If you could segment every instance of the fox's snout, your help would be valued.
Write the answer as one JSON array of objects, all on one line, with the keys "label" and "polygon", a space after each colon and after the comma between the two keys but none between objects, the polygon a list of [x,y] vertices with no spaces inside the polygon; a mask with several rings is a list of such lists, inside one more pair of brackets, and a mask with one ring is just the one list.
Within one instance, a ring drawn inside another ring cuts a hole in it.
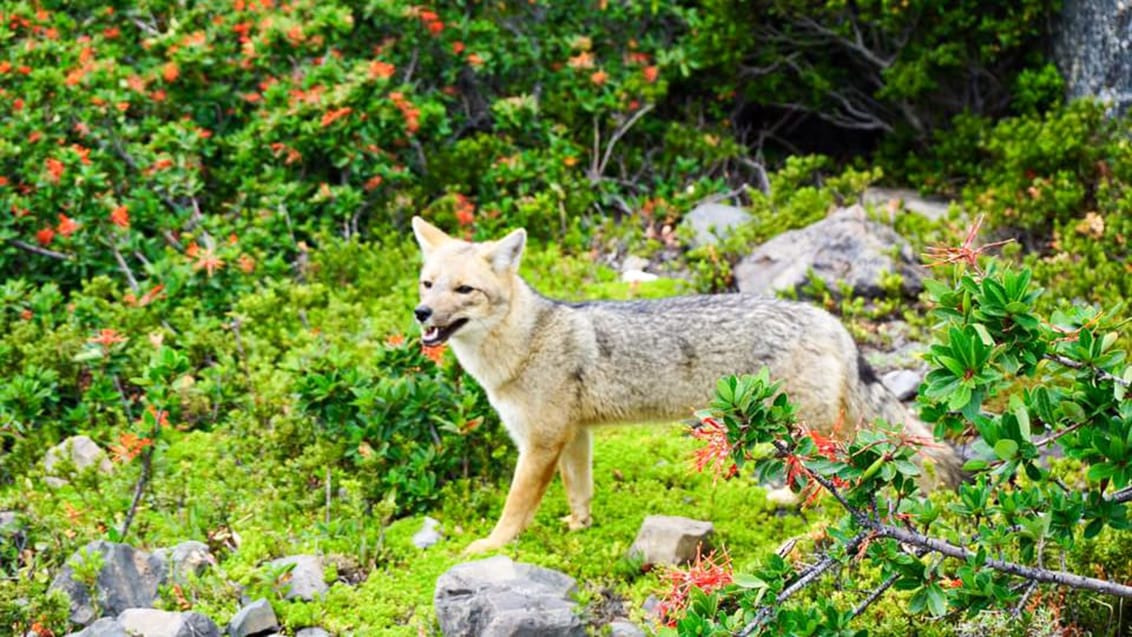
[{"label": "fox's snout", "polygon": [[423,304],[418,306],[414,310],[414,314],[418,322],[423,323],[429,319],[432,316],[433,312],[431,308]]}]

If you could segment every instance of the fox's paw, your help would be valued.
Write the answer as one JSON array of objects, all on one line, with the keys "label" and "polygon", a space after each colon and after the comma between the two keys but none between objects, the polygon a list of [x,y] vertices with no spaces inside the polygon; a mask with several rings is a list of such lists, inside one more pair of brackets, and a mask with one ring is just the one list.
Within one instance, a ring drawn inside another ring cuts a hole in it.
[{"label": "fox's paw", "polygon": [[500,548],[506,542],[498,542],[489,537],[474,541],[465,548],[462,553],[465,555],[469,555],[478,554]]},{"label": "fox's paw", "polygon": [[575,531],[587,528],[592,525],[592,517],[587,515],[583,519],[573,514],[562,516],[561,521],[567,524],[569,531]]}]

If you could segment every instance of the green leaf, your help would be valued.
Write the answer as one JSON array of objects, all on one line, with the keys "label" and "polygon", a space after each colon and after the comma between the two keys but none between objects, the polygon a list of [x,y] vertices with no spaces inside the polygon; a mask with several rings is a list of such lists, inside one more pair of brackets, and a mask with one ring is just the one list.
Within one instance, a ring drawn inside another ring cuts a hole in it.
[{"label": "green leaf", "polygon": [[976,472],[984,470],[989,467],[989,463],[985,460],[976,458],[972,458],[963,465],[962,469],[967,472]]},{"label": "green leaf", "polygon": [[769,587],[768,583],[762,579],[753,575],[742,573],[736,573],[733,578],[733,582],[742,588],[751,589],[764,589]]},{"label": "green leaf", "polygon": [[1026,440],[1031,439],[1031,425],[1029,415],[1026,406],[1018,395],[1013,395],[1009,401],[1009,405],[1012,412],[1017,419],[1021,435]]},{"label": "green leaf", "polygon": [[994,452],[1001,460],[1012,460],[1016,455],[1019,448],[1018,443],[1010,439],[1001,439],[994,446]]},{"label": "green leaf", "polygon": [[1092,482],[1098,482],[1104,479],[1109,478],[1115,474],[1117,470],[1117,466],[1106,463],[1100,463],[1090,466],[1086,474],[1087,479]]}]

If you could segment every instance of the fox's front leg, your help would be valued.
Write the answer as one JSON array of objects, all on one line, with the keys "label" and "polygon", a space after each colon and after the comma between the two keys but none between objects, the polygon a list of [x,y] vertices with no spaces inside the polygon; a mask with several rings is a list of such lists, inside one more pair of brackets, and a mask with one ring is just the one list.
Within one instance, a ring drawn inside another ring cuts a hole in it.
[{"label": "fox's front leg", "polygon": [[465,553],[478,553],[498,548],[514,539],[530,522],[552,477],[565,443],[561,441],[550,444],[531,444],[521,449],[513,480],[500,519],[488,537],[473,542],[465,549]]},{"label": "fox's front leg", "polygon": [[578,430],[573,440],[567,444],[559,459],[559,467],[571,513],[564,519],[571,531],[589,527],[592,522],[590,508],[593,492],[592,463],[592,438],[590,430],[583,427]]}]

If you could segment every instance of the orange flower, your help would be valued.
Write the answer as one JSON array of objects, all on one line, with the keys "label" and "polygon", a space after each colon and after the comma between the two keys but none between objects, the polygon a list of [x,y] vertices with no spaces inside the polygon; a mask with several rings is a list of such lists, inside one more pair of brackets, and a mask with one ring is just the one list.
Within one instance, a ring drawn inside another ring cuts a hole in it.
[{"label": "orange flower", "polygon": [[256,103],[262,100],[261,94],[252,92],[254,93],[246,93],[241,95],[242,99],[250,103]]},{"label": "orange flower", "polygon": [[40,229],[36,234],[36,240],[40,245],[45,247],[50,245],[55,235],[55,232],[51,227]]},{"label": "orange flower", "polygon": [[140,93],[144,93],[146,88],[146,80],[140,76],[135,74],[126,79],[127,87],[136,92]]},{"label": "orange flower", "polygon": [[131,104],[127,101],[123,101],[115,104],[115,107],[121,112],[126,112],[129,108]]},{"label": "orange flower", "polygon": [[9,185],[9,179],[5,176],[0,176],[0,187],[3,187]]},{"label": "orange flower", "polygon": [[243,273],[250,274],[255,271],[256,263],[254,258],[246,254],[241,254],[237,262],[238,266]]},{"label": "orange flower", "polygon": [[372,191],[376,189],[382,183],[383,179],[381,175],[375,175],[366,181],[363,187],[367,191]]},{"label": "orange flower", "polygon": [[190,258],[194,258],[198,255],[200,250],[199,246],[196,241],[192,241],[187,247],[185,252]]},{"label": "orange flower", "polygon": [[642,72],[646,81],[650,83],[654,82],[658,79],[659,73],[658,67],[654,65],[643,68]]},{"label": "orange flower", "polygon": [[79,228],[79,224],[64,214],[60,213],[58,216],[59,220],[58,231],[59,234],[65,237],[69,237]]},{"label": "orange flower", "polygon": [[120,29],[117,27],[111,27],[103,30],[103,35],[108,39],[115,39],[120,36]]},{"label": "orange flower", "polygon": [[404,344],[406,339],[403,335],[399,334],[392,334],[386,338],[385,343],[387,346],[394,347],[398,347]]},{"label": "orange flower", "polygon": [[478,67],[483,65],[484,61],[482,57],[476,53],[470,53],[467,57],[467,62],[474,67]]},{"label": "orange flower", "polygon": [[436,21],[431,21],[427,23],[427,28],[433,36],[438,35],[442,32],[445,27],[444,23],[438,20]]},{"label": "orange flower", "polygon": [[11,69],[11,63],[7,61],[2,61],[0,64],[0,74],[4,74],[8,73]]},{"label": "orange flower", "polygon": [[702,472],[709,467],[717,480],[721,476],[728,479],[737,474],[738,469],[732,458],[733,446],[728,437],[728,430],[724,424],[709,416],[701,417],[701,425],[691,431],[691,435],[698,440],[704,441],[706,445],[694,452],[694,467],[697,472]]},{"label": "orange flower", "polygon": [[685,613],[690,600],[691,591],[696,588],[705,593],[710,593],[731,584],[733,580],[733,570],[729,556],[725,553],[718,559],[714,550],[706,556],[701,556],[698,548],[696,559],[684,569],[673,567],[666,567],[661,576],[668,581],[669,589],[657,609],[659,615],[668,627],[675,627],[678,621]]},{"label": "orange flower", "polygon": [[42,133],[37,130],[31,132],[28,136],[28,141],[30,144],[34,144],[38,142],[42,137]]},{"label": "orange flower", "polygon": [[127,230],[130,226],[130,220],[127,206],[122,205],[113,209],[110,214],[110,220],[114,225]]},{"label": "orange flower", "polygon": [[140,437],[131,432],[125,432],[120,435],[119,444],[115,445],[111,445],[110,449],[119,463],[124,463],[133,459],[144,449],[152,444],[152,440],[148,438]]},{"label": "orange flower", "polygon": [[176,62],[170,61],[163,66],[162,75],[166,82],[171,83],[175,81],[179,76],[179,67]]},{"label": "orange flower", "polygon": [[424,355],[438,365],[442,363],[444,356],[445,344],[442,344],[434,346],[426,346],[422,344],[422,351]]},{"label": "orange flower", "polygon": [[127,342],[128,338],[119,334],[114,328],[102,328],[96,336],[89,338],[88,342],[101,345],[105,350],[109,350],[113,345]]},{"label": "orange flower", "polygon": [[577,69],[588,69],[594,67],[594,59],[592,53],[587,51],[583,51],[576,56],[570,57],[567,62],[569,67]]},{"label": "orange flower", "polygon": [[52,183],[58,183],[65,170],[65,166],[60,160],[52,158],[45,159],[45,165],[49,178]]},{"label": "orange flower", "polygon": [[369,69],[369,74],[371,78],[380,79],[389,79],[395,72],[395,66],[392,64],[377,60],[370,62]]},{"label": "orange flower", "polygon": [[471,225],[474,221],[474,214],[475,206],[467,197],[461,194],[455,194],[456,202],[455,213],[458,223],[464,226]]},{"label": "orange flower", "polygon": [[203,249],[199,254],[192,266],[195,271],[204,270],[210,278],[218,271],[224,267],[224,261],[215,255],[211,249]]},{"label": "orange flower", "polygon": [[352,108],[348,107],[342,107],[344,108],[334,109],[327,112],[322,116],[321,125],[324,128],[329,126],[337,120],[347,116],[352,112]]},{"label": "orange flower", "polygon": [[456,55],[460,55],[465,49],[465,44],[461,41],[457,41],[452,43],[452,52]]},{"label": "orange flower", "polygon": [[603,70],[599,70],[595,72],[590,76],[591,83],[592,81],[596,86],[601,86],[605,84],[608,78],[608,74]]}]

